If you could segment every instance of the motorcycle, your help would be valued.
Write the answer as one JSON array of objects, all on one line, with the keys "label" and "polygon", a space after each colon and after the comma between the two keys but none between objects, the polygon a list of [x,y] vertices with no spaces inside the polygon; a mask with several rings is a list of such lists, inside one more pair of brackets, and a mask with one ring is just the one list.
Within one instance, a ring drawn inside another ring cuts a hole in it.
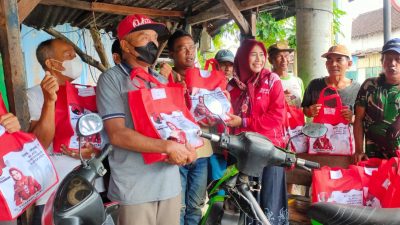
[{"label": "motorcycle", "polygon": [[[61,182],[59,186],[49,199],[45,206],[42,218],[42,224],[47,225],[112,225],[116,224],[117,216],[117,211],[119,206],[116,202],[104,205],[101,197],[94,187],[94,183],[95,179],[104,176],[107,172],[102,162],[112,150],[112,146],[107,144],[99,155],[88,160],[84,160],[81,155],[80,146],[79,147],[79,153],[81,161],[81,165],[76,168],[67,175]],[[101,117],[93,112],[82,116],[78,121],[76,130],[80,140],[85,137],[88,137],[98,133],[103,129],[103,123]],[[79,140],[79,146],[81,143]]]},{"label": "motorcycle", "polygon": [[363,206],[356,206],[340,204],[332,203],[320,202],[312,205],[308,211],[308,215],[313,225],[360,225],[396,225],[400,224],[400,216],[398,208],[375,208]]},{"label": "motorcycle", "polygon": [[[254,197],[252,191],[258,191],[262,188],[258,182],[250,181],[249,176],[258,177],[262,174],[264,166],[275,166],[288,167],[297,166],[309,170],[320,167],[317,163],[298,158],[294,153],[288,150],[289,144],[283,149],[275,146],[266,137],[254,132],[245,132],[238,135],[231,135],[227,134],[225,124],[225,132],[219,135],[199,131],[200,136],[217,143],[221,148],[226,149],[237,160],[236,164],[228,167],[222,178],[211,183],[208,188],[209,206],[201,221],[200,225],[214,225],[227,224],[231,225],[244,224],[246,216],[260,222],[265,225],[270,225],[270,223]],[[302,132],[306,135],[314,138],[323,136],[326,132],[327,128],[320,124],[309,124],[303,128]],[[210,112],[219,117],[222,112],[222,108],[212,96],[205,96],[204,103],[206,107]],[[240,212],[228,210],[225,206],[230,201]],[[225,190],[224,196],[219,195],[220,190]]]}]

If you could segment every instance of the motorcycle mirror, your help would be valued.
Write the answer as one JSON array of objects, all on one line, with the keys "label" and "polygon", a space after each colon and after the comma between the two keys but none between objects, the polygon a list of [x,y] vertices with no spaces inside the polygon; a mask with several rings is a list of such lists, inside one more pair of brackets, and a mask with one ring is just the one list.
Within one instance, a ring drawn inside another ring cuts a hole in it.
[{"label": "motorcycle mirror", "polygon": [[101,118],[98,114],[94,113],[88,113],[90,114],[86,114],[79,118],[78,122],[77,123],[77,128],[76,130],[79,136],[83,136],[84,137],[92,135],[100,132],[103,128],[103,123]]},{"label": "motorcycle mirror", "polygon": [[303,126],[302,131],[303,134],[307,136],[312,138],[316,138],[321,137],[325,135],[328,129],[324,124],[314,123],[307,123],[307,124]]},{"label": "motorcycle mirror", "polygon": [[225,121],[221,117],[223,113],[223,107],[220,101],[219,101],[213,96],[209,94],[205,94],[204,97],[204,104],[207,110],[208,110],[218,118],[222,123],[224,127],[224,134],[228,133],[227,132],[227,125]]},{"label": "motorcycle mirror", "polygon": [[213,114],[218,115],[216,116],[221,116],[223,113],[223,108],[221,103],[213,96],[209,94],[205,94],[204,97],[204,104],[207,109]]}]

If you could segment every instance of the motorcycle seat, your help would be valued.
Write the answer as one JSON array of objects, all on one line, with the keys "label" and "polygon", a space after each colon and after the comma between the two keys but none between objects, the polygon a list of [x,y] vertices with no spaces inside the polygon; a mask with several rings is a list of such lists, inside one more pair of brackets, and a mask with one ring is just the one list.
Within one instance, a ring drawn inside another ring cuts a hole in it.
[{"label": "motorcycle seat", "polygon": [[396,225],[400,224],[400,216],[399,209],[393,208],[384,208],[386,209],[368,207],[356,206],[339,204],[329,203],[314,203],[310,208],[308,212],[308,216],[322,224],[327,225]]}]

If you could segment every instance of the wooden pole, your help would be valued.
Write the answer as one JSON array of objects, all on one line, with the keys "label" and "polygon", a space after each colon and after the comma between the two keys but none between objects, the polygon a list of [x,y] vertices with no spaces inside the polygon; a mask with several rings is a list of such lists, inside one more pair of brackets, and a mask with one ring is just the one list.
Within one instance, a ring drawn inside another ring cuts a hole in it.
[{"label": "wooden pole", "polygon": [[[167,44],[168,40],[164,40],[160,45],[158,49],[157,56],[158,59],[161,55]],[[178,22],[174,23],[174,25],[168,26],[167,26],[171,34],[173,34],[176,30],[179,23]],[[153,65],[153,66],[154,67],[156,64]]]},{"label": "wooden pole", "polygon": [[251,35],[251,28],[247,20],[246,20],[241,12],[235,4],[236,3],[232,0],[220,0],[220,2],[225,8],[228,12],[231,18],[233,18],[236,23],[239,27],[243,35],[247,36]]},{"label": "wooden pole", "polygon": [[103,72],[107,70],[107,68],[101,63],[85,53],[69,39],[59,32],[52,28],[44,28],[43,30],[53,36],[57,38],[59,38],[65,41],[73,46],[76,52],[81,58],[84,62],[92,66],[93,66]]},{"label": "wooden pole", "polygon": [[3,64],[5,76],[5,80],[10,110],[13,113],[17,116],[21,124],[22,130],[27,130],[29,125],[29,110],[27,102],[26,89],[26,77],[24,67],[24,59],[22,53],[20,34],[20,29],[18,17],[18,7],[17,0],[2,0],[0,3],[1,10],[0,15],[1,19],[0,30],[0,44],[1,54],[3,58]]},{"label": "wooden pole", "polygon": [[250,11],[246,16],[245,14],[245,17],[249,24],[250,28],[250,35],[253,37],[257,36],[256,35],[256,30],[257,16],[255,11],[251,10]]},{"label": "wooden pole", "polygon": [[99,32],[95,27],[91,27],[90,30],[91,35],[93,40],[95,49],[99,56],[101,62],[106,68],[110,68],[110,64],[109,64],[106,52],[100,36]]}]

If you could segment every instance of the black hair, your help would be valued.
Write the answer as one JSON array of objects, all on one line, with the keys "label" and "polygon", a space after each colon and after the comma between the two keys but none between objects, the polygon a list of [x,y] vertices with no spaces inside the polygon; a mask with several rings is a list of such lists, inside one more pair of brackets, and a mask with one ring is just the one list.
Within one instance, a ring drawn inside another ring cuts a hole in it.
[{"label": "black hair", "polygon": [[53,48],[52,50],[52,45],[55,40],[62,40],[60,39],[49,39],[40,43],[36,50],[36,57],[39,63],[45,71],[46,69],[47,71],[47,65],[46,67],[45,61],[50,58],[53,57],[54,53]]},{"label": "black hair", "polygon": [[183,30],[179,29],[178,29],[169,37],[167,45],[169,51],[173,51],[174,49],[174,45],[177,39],[184,37],[190,37],[193,41],[193,37],[187,32]]},{"label": "black hair", "polygon": [[113,43],[111,49],[112,54],[117,53],[121,58],[122,56],[122,50],[120,44],[119,39],[116,39]]}]

